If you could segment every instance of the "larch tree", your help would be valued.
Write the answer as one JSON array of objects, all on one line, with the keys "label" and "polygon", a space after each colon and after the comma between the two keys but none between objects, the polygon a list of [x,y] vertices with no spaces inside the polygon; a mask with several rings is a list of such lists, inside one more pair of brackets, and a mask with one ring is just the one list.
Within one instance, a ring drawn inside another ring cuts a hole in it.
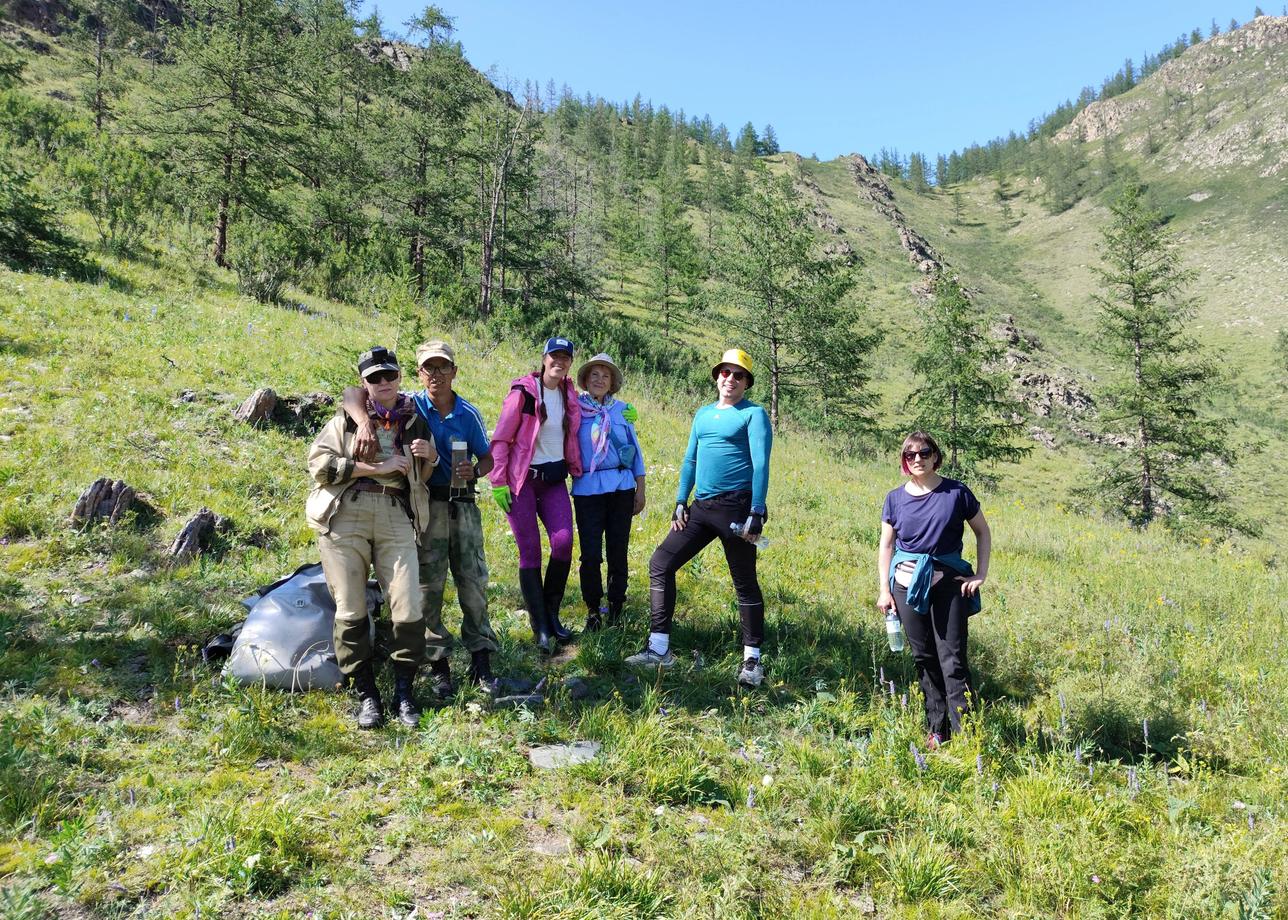
[{"label": "larch tree", "polygon": [[1141,529],[1160,519],[1175,527],[1196,524],[1226,531],[1239,527],[1224,511],[1220,469],[1234,461],[1229,421],[1207,411],[1224,378],[1219,364],[1204,352],[1186,328],[1195,313],[1196,303],[1182,294],[1195,275],[1183,267],[1181,255],[1168,233],[1161,214],[1147,205],[1141,185],[1128,185],[1111,207],[1112,220],[1102,231],[1099,292],[1093,296],[1105,352],[1114,364],[1113,378],[1096,394],[1102,431],[1129,444],[1124,451],[1108,458],[1098,469],[1090,490],[1104,506]]},{"label": "larch tree", "polygon": [[763,357],[763,370],[757,377],[767,389],[771,419],[776,425],[785,406],[801,407],[825,401],[833,423],[844,421],[852,431],[870,428],[873,402],[869,389],[868,357],[880,336],[864,323],[861,308],[850,296],[857,280],[850,262],[822,255],[807,210],[788,176],[772,177],[763,167],[755,170],[730,222],[724,227],[717,257],[717,297],[727,310],[730,325],[752,353]]},{"label": "larch tree", "polygon": [[1010,377],[998,368],[1002,354],[1001,346],[987,336],[984,316],[970,300],[957,280],[941,272],[934,281],[932,300],[923,315],[920,349],[912,364],[919,384],[908,400],[912,426],[935,433],[944,452],[944,472],[954,478],[980,482],[991,482],[987,469],[998,462],[1017,460],[1032,448],[1015,444],[1015,438],[1023,424],[1020,403],[1010,395]]}]

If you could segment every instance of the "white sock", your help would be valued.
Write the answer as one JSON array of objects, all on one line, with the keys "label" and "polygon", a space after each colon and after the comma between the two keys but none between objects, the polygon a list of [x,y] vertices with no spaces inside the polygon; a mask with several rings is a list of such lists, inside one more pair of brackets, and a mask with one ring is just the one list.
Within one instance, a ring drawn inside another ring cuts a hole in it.
[{"label": "white sock", "polygon": [[664,656],[668,652],[670,636],[666,633],[650,632],[648,645],[651,651],[660,656]]},{"label": "white sock", "polygon": [[744,646],[744,660],[749,659],[754,659],[759,661],[761,654],[759,647]]}]

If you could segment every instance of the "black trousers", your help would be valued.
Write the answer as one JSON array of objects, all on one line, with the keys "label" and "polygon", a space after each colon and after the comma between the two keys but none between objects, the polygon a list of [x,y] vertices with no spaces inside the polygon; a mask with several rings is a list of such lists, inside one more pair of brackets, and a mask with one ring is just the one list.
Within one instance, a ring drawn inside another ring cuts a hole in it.
[{"label": "black trousers", "polygon": [[635,497],[634,488],[594,495],[573,495],[573,501],[581,551],[579,574],[583,600],[590,611],[597,612],[605,594],[600,572],[605,548],[607,552],[607,599],[610,604],[620,606],[626,597],[628,572],[627,557]]},{"label": "black trousers", "polygon": [[967,601],[960,593],[961,577],[954,570],[937,568],[945,575],[930,591],[928,612],[921,615],[908,605],[906,589],[896,583],[891,591],[912,652],[925,702],[927,729],[938,734],[945,740],[960,729],[962,713],[969,710],[974,693],[967,655],[968,624]]},{"label": "black trousers", "polygon": [[730,524],[737,523],[740,529],[750,513],[751,492],[732,492],[693,502],[686,525],[682,531],[671,531],[653,554],[650,563],[651,632],[670,634],[676,599],[676,572],[714,540],[719,539],[723,546],[738,601],[743,645],[755,647],[762,646],[764,634],[764,604],[756,573],[757,548],[730,529]]}]

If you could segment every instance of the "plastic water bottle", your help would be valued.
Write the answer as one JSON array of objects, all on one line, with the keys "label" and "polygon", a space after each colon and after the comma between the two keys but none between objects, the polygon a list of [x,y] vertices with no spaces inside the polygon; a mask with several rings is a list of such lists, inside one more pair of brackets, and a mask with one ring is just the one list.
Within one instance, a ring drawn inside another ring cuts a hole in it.
[{"label": "plastic water bottle", "polygon": [[[762,534],[756,536],[752,543],[758,549],[765,549],[770,545],[770,541]],[[746,532],[744,526],[736,522],[730,522],[730,531],[741,536]]]},{"label": "plastic water bottle", "polygon": [[902,652],[905,647],[905,636],[899,616],[896,612],[892,611],[887,613],[885,620],[886,631],[891,652]]},{"label": "plastic water bottle", "polygon": [[450,487],[454,490],[464,490],[467,485],[467,481],[459,477],[456,472],[456,468],[461,463],[469,460],[468,441],[453,440],[451,444],[452,451],[451,455],[452,473]]}]

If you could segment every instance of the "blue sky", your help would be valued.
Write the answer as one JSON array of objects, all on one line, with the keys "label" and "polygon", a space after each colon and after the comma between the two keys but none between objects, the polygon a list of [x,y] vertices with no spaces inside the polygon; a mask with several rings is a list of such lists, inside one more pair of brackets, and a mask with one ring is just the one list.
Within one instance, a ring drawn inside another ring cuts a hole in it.
[{"label": "blue sky", "polygon": [[[1214,17],[1224,32],[1231,19],[1250,20],[1256,3],[1221,0],[1088,0],[1078,5],[1010,2],[932,2],[916,5],[803,1],[796,9],[760,0],[663,0],[631,5],[589,0],[440,0],[471,62],[501,82],[548,81],[621,102],[638,94],[691,116],[707,114],[736,133],[743,123],[772,124],[782,148],[826,159],[852,152],[871,153],[883,146],[933,155],[1018,130],[1086,85],[1097,86],[1129,57],[1136,62],[1197,26],[1206,34]],[[387,31],[395,31],[424,4],[406,0],[367,1],[365,10],[378,9]],[[1282,15],[1281,0],[1261,2],[1263,10]]]}]

